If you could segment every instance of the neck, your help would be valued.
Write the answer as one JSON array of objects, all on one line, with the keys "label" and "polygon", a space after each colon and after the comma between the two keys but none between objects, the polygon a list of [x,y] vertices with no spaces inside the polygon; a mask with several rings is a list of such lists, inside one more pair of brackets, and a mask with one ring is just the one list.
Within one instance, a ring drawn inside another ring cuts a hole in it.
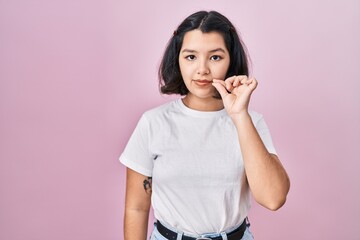
[{"label": "neck", "polygon": [[212,97],[210,98],[198,98],[192,95],[193,94],[187,94],[183,99],[183,103],[189,108],[200,111],[218,111],[224,108],[223,103],[221,99],[217,99]]}]

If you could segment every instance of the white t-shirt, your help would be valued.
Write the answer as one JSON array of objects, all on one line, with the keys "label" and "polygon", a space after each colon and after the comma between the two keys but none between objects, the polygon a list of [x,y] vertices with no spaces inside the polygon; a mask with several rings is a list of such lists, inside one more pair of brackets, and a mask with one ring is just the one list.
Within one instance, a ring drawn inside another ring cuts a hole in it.
[{"label": "white t-shirt", "polygon": [[[146,176],[152,176],[152,202],[155,218],[166,224],[189,234],[200,235],[206,233],[219,233],[242,223],[248,213],[250,206],[250,192],[244,170],[244,166],[236,129],[225,109],[219,111],[207,112],[190,109],[183,104],[182,100],[178,99],[144,113],[133,133],[124,151],[120,157],[120,161],[126,166]],[[251,118],[261,138],[269,152],[276,154],[268,128],[261,114],[250,111]]]}]

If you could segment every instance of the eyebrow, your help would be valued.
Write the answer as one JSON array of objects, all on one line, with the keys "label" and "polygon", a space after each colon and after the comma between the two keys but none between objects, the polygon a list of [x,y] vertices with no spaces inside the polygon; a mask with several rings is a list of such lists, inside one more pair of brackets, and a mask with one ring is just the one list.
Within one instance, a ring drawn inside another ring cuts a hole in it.
[{"label": "eyebrow", "polygon": [[[222,48],[218,48],[208,51],[211,53],[219,51],[225,53],[225,50]],[[181,51],[182,53],[186,52],[191,53],[198,53],[196,52],[198,51],[189,49],[185,49]]]}]

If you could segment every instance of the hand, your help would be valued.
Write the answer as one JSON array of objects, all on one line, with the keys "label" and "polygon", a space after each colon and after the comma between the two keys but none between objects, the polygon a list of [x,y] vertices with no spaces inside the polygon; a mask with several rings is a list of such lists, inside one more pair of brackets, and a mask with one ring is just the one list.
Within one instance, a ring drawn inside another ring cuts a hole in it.
[{"label": "hand", "polygon": [[222,98],[225,108],[230,116],[232,116],[244,113],[248,113],[248,107],[250,99],[252,93],[256,88],[258,84],[256,78],[249,78],[243,74],[239,76],[233,76],[228,78],[224,81],[222,80],[214,79],[212,84],[217,90],[220,94]]}]

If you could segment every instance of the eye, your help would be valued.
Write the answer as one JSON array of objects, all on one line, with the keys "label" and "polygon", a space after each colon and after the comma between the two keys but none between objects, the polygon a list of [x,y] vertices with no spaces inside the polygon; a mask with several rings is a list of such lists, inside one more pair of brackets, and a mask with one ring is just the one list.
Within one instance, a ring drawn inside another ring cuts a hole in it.
[{"label": "eye", "polygon": [[223,58],[217,55],[214,55],[213,57],[212,55],[210,59],[214,61],[218,61],[222,59]]},{"label": "eye", "polygon": [[186,59],[192,61],[196,59],[195,55],[189,55],[185,57]]}]

